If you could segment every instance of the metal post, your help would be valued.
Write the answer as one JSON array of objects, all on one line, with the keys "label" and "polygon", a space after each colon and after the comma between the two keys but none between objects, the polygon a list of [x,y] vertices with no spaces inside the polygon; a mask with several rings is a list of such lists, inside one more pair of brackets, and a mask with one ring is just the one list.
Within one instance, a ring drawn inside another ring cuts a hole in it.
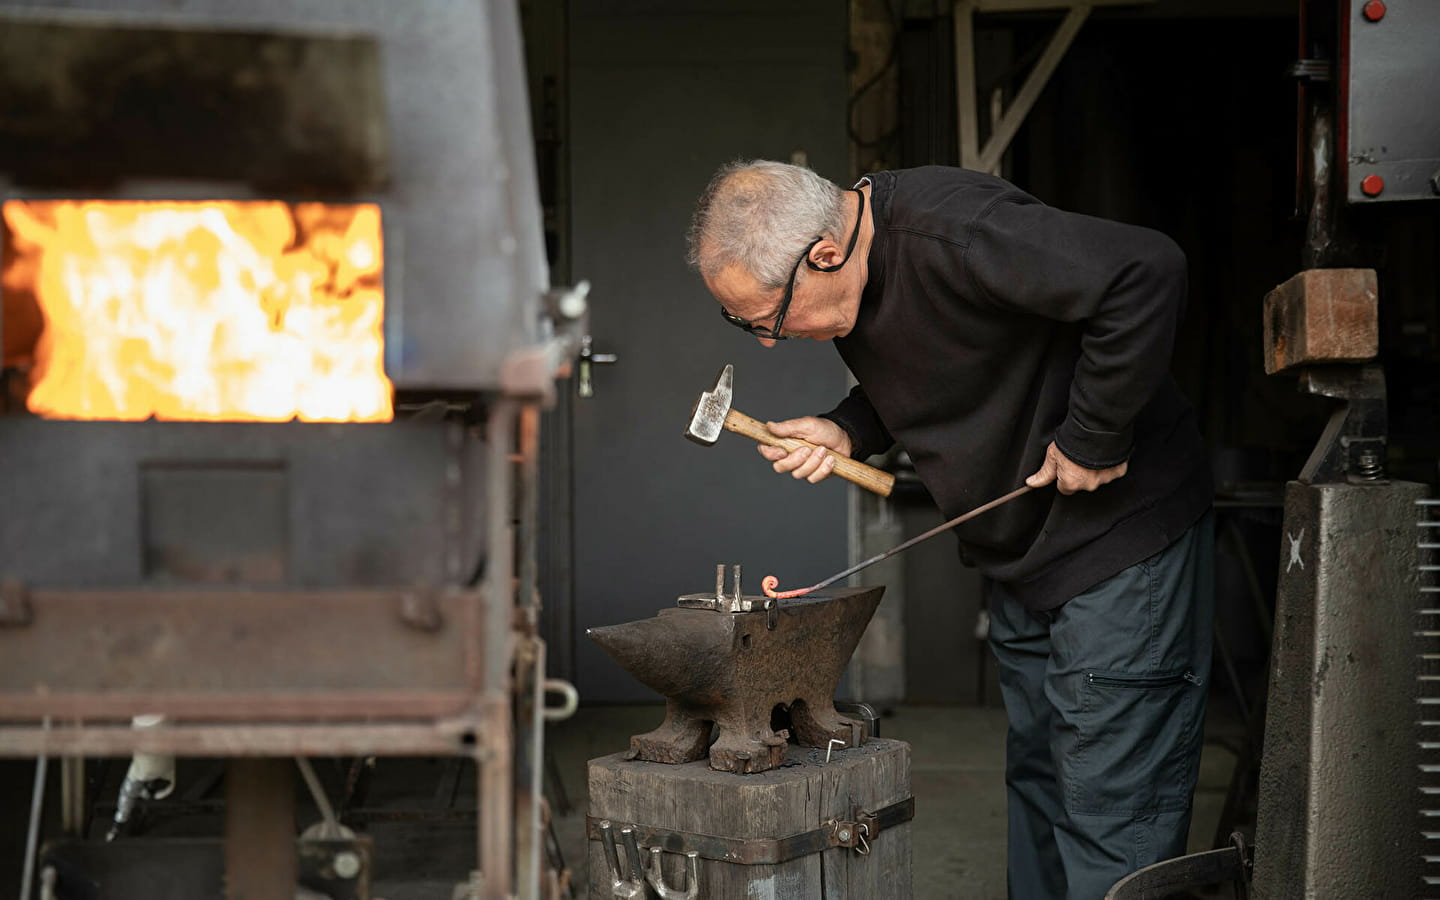
[{"label": "metal post", "polygon": [[296,892],[298,867],[296,845],[293,763],[287,758],[245,758],[229,758],[226,770],[225,848],[226,900],[293,900]]},{"label": "metal post", "polygon": [[512,666],[515,655],[515,552],[513,455],[522,403],[510,398],[501,398],[492,409],[487,424],[487,552],[484,609],[486,643],[481,673],[481,694],[489,712],[485,733],[477,736],[476,757],[478,769],[479,810],[477,836],[482,889],[485,900],[502,900],[513,895],[513,783]]},{"label": "metal post", "polygon": [[519,491],[519,556],[518,607],[526,632],[516,638],[514,701],[515,716],[514,801],[516,886],[520,897],[539,897],[541,830],[540,808],[543,734],[540,710],[543,704],[544,646],[536,635],[538,606],[536,557],[538,540],[539,472],[539,407],[527,402],[519,411]]},{"label": "metal post", "polygon": [[978,124],[978,104],[976,94],[976,73],[974,47],[974,0],[956,0],[953,10],[954,44],[956,75],[956,93],[958,108],[958,145],[960,166],[975,168],[979,157]]},{"label": "metal post", "polygon": [[1415,501],[1426,495],[1427,486],[1405,482],[1313,485],[1291,482],[1287,487],[1270,684],[1260,783],[1253,896],[1258,900],[1297,900],[1320,896],[1410,897],[1421,887],[1414,821],[1402,812],[1415,807],[1418,754],[1411,733],[1416,716],[1414,695],[1417,673],[1413,644],[1417,554],[1414,536]]}]

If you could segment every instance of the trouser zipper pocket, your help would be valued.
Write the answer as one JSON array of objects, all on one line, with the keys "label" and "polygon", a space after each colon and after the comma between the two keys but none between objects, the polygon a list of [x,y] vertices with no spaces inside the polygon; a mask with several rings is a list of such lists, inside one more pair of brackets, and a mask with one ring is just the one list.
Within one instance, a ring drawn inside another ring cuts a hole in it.
[{"label": "trouser zipper pocket", "polygon": [[1185,681],[1198,687],[1203,685],[1203,680],[1188,670],[1183,673],[1168,675],[1154,675],[1118,676],[1095,673],[1086,673],[1086,679],[1090,684],[1109,687],[1143,689],[1157,688],[1178,685]]}]

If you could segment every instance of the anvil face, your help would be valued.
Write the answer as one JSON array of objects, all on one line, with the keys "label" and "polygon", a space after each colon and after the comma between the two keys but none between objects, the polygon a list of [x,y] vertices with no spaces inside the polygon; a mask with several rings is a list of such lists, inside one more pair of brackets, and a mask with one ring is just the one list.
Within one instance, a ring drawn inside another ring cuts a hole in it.
[{"label": "anvil face", "polygon": [[719,738],[708,748],[711,768],[745,773],[769,770],[783,761],[786,735],[770,730],[771,713],[777,705],[788,706],[799,743],[824,748],[834,739],[853,747],[864,741],[863,724],[840,717],[833,707],[834,690],[883,593],[884,587],[843,588],[780,603],[771,630],[765,611],[729,613],[703,609],[667,608],[651,619],[591,629],[587,633],[629,673],[667,698],[667,719],[657,730],[631,738],[631,758],[681,764],[706,756],[711,722],[719,727]]}]

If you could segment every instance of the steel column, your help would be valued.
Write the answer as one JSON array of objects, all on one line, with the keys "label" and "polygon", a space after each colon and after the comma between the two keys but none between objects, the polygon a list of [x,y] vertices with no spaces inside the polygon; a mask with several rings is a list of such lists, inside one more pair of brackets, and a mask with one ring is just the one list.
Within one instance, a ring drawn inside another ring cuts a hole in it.
[{"label": "steel column", "polygon": [[1262,763],[1253,889],[1256,900],[1300,900],[1319,896],[1406,897],[1421,889],[1415,824],[1399,811],[1414,807],[1418,758],[1413,735],[1415,677],[1413,599],[1416,595],[1415,501],[1427,495],[1427,486],[1405,482],[1308,485],[1292,481],[1287,487],[1264,756]]}]

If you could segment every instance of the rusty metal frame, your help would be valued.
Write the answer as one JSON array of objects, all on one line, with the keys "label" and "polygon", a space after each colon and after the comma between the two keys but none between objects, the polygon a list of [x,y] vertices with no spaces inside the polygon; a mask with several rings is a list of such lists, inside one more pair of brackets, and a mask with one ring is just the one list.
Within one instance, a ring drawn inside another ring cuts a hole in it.
[{"label": "rusty metal frame", "polygon": [[[540,897],[543,647],[534,630],[538,605],[534,559],[539,408],[545,400],[545,385],[529,380],[494,402],[488,413],[485,480],[488,511],[485,581],[479,589],[301,590],[29,590],[14,584],[6,586],[7,607],[26,611],[0,623],[0,644],[33,640],[30,661],[38,649],[54,648],[50,667],[17,681],[18,654],[0,676],[0,757],[113,756],[146,752],[191,756],[266,757],[320,755],[457,755],[472,758],[478,765],[477,898]],[[449,657],[416,669],[428,678],[420,686],[382,685],[364,679],[373,658],[335,650],[356,628],[369,629],[370,639],[402,648],[416,662],[423,651],[441,645]],[[101,653],[90,672],[74,672],[77,651],[60,646],[75,637],[63,625],[102,616],[100,647],[133,644],[145,635],[171,650],[156,650],[133,672],[148,688],[126,690],[125,664]],[[227,631],[250,634],[226,658],[209,658],[242,689],[194,686],[195,655],[182,649],[187,634],[215,652]],[[246,672],[246,648],[272,636],[294,649],[281,672]],[[131,728],[130,717],[143,712],[167,715],[165,726]],[[316,656],[312,661],[297,649],[308,646]],[[106,681],[123,687],[99,690]]]},{"label": "rusty metal frame", "polygon": [[[477,658],[486,648],[483,593],[457,590],[428,594],[417,591],[128,590],[36,591],[26,595],[31,620],[25,626],[0,628],[0,719],[96,722],[127,721],[135,715],[160,714],[171,723],[321,721],[369,718],[410,720],[461,715],[480,688]],[[0,753],[6,752],[8,738],[0,731]]]}]

